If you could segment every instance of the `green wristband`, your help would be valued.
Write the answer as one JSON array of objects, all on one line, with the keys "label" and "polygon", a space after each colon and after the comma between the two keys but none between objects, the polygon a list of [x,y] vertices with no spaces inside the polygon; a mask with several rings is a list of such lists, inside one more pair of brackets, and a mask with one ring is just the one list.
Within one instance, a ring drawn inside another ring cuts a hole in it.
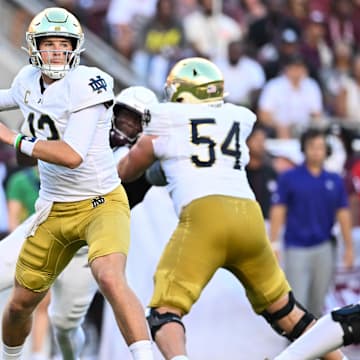
[{"label": "green wristband", "polygon": [[16,137],[15,137],[13,145],[15,149],[19,150],[20,144],[23,137],[23,136],[20,132],[19,135],[18,133]]}]

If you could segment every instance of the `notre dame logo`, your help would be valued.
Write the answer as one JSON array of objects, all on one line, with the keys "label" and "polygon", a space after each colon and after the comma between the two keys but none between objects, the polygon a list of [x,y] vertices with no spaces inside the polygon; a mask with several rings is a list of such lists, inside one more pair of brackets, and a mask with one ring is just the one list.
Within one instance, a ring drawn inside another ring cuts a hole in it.
[{"label": "notre dame logo", "polygon": [[95,78],[91,78],[89,84],[87,85],[91,86],[92,90],[101,93],[103,89],[104,90],[106,91],[107,89],[107,84],[105,80],[99,75],[94,79]]},{"label": "notre dame logo", "polygon": [[94,208],[95,208],[100,205],[104,203],[105,203],[105,198],[101,196],[97,196],[99,197],[93,198],[91,201],[93,209]]}]

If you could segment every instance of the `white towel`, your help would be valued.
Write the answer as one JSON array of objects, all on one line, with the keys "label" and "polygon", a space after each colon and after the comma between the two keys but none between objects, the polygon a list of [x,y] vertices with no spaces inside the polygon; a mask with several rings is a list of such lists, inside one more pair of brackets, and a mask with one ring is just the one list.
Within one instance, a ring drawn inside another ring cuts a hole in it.
[{"label": "white towel", "polygon": [[35,204],[35,213],[33,217],[31,222],[28,225],[27,231],[26,232],[26,236],[33,236],[39,225],[45,221],[48,217],[52,207],[53,203],[54,202],[44,200],[40,198],[38,198]]}]

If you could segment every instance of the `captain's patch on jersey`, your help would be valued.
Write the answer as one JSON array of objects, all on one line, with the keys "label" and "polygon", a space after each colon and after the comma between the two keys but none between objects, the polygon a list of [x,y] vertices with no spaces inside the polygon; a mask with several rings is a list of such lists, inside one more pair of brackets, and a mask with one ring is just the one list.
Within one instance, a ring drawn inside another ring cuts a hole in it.
[{"label": "captain's patch on jersey", "polygon": [[92,88],[93,91],[98,91],[96,92],[101,93],[103,89],[104,90],[106,91],[107,89],[107,84],[105,80],[99,75],[94,79],[95,78],[90,78],[90,81],[88,85]]}]

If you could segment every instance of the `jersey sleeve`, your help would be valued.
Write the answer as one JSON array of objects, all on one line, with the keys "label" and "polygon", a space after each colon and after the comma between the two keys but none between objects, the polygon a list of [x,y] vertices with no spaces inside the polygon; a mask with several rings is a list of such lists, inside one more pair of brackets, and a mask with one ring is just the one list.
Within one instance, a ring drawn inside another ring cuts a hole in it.
[{"label": "jersey sleeve", "polygon": [[144,126],[143,131],[144,134],[147,135],[164,136],[168,135],[170,130],[173,126],[171,120],[175,116],[169,116],[169,112],[171,104],[160,103],[155,105],[151,106],[150,110],[151,118],[150,122]]},{"label": "jersey sleeve", "polygon": [[70,89],[70,99],[71,101],[70,112],[76,112],[80,110],[106,102],[113,101],[114,97],[113,88],[113,78],[108,74],[95,67],[90,67],[80,66],[71,74],[69,87]]},{"label": "jersey sleeve", "polygon": [[12,95],[12,90],[10,89],[0,89],[0,111],[7,110],[16,109],[18,106],[15,100]]},{"label": "jersey sleeve", "polygon": [[32,65],[26,65],[20,70],[14,78],[11,85],[10,89],[0,89],[0,111],[6,110],[10,110],[19,108],[18,101],[23,98],[21,94],[22,89],[22,83],[31,77],[30,76],[32,69]]}]

